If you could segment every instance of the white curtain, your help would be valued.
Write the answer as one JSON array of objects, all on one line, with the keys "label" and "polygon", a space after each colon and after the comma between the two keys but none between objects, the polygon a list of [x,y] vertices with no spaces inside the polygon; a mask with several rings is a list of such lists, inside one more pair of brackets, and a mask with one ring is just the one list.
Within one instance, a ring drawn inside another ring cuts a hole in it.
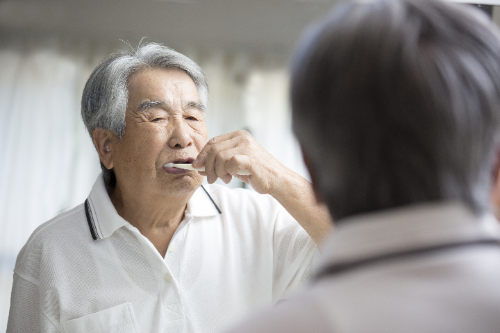
[{"label": "white curtain", "polygon": [[[60,213],[72,208],[85,200],[100,170],[97,155],[80,118],[80,101],[82,89],[92,69],[107,55],[119,48],[128,47],[122,43],[110,45],[102,42],[62,40],[55,38],[45,37],[13,36],[0,36],[0,319],[0,332],[5,331],[9,307],[13,268],[18,253],[36,227]],[[210,109],[206,119],[210,137],[241,129],[249,130],[263,146],[286,165],[305,176],[306,172],[295,140],[290,130],[290,118],[287,94],[286,58],[282,55],[264,55],[213,50],[200,50],[185,47],[176,49],[199,63],[206,73],[210,88]],[[236,179],[228,186],[233,187],[243,186]]]}]

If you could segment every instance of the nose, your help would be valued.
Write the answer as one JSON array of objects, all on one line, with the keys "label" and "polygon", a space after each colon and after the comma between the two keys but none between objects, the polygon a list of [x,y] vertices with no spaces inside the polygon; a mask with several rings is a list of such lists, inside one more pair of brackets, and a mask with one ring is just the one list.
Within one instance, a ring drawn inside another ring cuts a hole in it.
[{"label": "nose", "polygon": [[191,134],[191,129],[186,123],[185,125],[182,121],[178,121],[172,124],[173,128],[168,142],[169,147],[173,149],[180,149],[188,147],[193,145]]}]

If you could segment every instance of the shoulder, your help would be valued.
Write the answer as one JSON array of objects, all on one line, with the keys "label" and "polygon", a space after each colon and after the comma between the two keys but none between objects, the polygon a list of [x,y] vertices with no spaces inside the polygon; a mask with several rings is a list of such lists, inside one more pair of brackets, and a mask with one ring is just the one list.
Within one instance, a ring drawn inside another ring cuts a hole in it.
[{"label": "shoulder", "polygon": [[225,333],[264,333],[285,332],[290,333],[313,332],[320,333],[332,331],[330,323],[321,305],[308,292],[304,292],[291,300],[286,300],[277,304],[272,308],[252,316],[230,329]]},{"label": "shoulder", "polygon": [[84,205],[80,204],[71,210],[61,214],[42,224],[37,228],[33,232],[26,243],[23,247],[18,255],[14,271],[22,277],[35,283],[38,278],[38,272],[40,268],[40,262],[44,256],[49,256],[55,252],[64,252],[68,246],[74,243],[77,238],[92,240],[89,232],[85,214]]}]

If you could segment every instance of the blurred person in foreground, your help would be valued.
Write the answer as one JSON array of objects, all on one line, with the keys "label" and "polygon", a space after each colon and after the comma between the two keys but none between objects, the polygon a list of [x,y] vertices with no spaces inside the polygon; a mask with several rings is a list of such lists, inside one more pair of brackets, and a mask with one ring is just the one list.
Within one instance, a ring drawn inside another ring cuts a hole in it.
[{"label": "blurred person in foreground", "polygon": [[293,63],[291,92],[294,130],[300,141],[318,199],[326,203],[336,225],[335,232],[328,237],[322,247],[322,259],[313,284],[306,291],[266,312],[245,322],[229,332],[337,332],[498,332],[500,328],[500,227],[490,211],[490,193],[499,167],[500,101],[500,32],[488,18],[472,7],[429,0],[367,0],[342,4],[324,21],[310,30],[296,52]]},{"label": "blurred person in foreground", "polygon": [[[157,44],[146,44],[133,51],[112,55],[96,68],[87,82],[82,99],[82,117],[100,157],[102,171],[85,203],[41,225],[32,235],[19,254],[16,264],[7,332],[107,332],[216,332],[255,309],[276,303],[310,276],[311,263],[317,250],[316,244],[330,228],[327,209],[316,203],[312,186],[309,182],[280,163],[259,145],[249,133],[240,131],[216,137],[207,142],[208,135],[205,120],[208,103],[208,86],[203,72],[196,63],[179,53]],[[240,189],[233,190],[212,183],[219,177],[227,184],[234,176],[251,185],[256,192]],[[205,166],[205,173],[175,168],[168,163],[188,163],[197,168]],[[250,170],[251,175],[237,175],[238,170]],[[201,186],[205,175],[210,185]]]}]

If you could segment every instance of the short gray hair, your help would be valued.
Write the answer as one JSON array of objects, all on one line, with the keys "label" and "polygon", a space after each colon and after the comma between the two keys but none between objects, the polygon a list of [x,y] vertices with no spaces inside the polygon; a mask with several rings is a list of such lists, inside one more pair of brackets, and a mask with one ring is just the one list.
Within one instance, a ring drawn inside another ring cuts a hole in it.
[{"label": "short gray hair", "polygon": [[293,60],[291,92],[294,131],[310,160],[317,179],[317,185],[335,220],[353,215],[418,203],[442,201],[463,202],[478,213],[489,209],[489,194],[493,181],[493,170],[499,141],[500,113],[500,32],[485,15],[468,6],[429,0],[367,0],[346,3],[337,7],[327,19],[311,29],[299,45]]},{"label": "short gray hair", "polygon": [[[128,90],[127,83],[132,75],[146,68],[180,69],[189,75],[195,84],[202,103],[208,108],[208,85],[204,72],[196,63],[184,55],[169,48],[155,43],[140,44],[137,50],[120,52],[112,55],[99,64],[90,76],[84,88],[81,104],[81,114],[85,125],[91,137],[94,129],[99,128],[113,131],[121,141],[125,131],[126,125],[125,116],[128,98]],[[116,181],[112,170],[107,170],[101,162],[104,179],[109,192],[113,189]]]}]

